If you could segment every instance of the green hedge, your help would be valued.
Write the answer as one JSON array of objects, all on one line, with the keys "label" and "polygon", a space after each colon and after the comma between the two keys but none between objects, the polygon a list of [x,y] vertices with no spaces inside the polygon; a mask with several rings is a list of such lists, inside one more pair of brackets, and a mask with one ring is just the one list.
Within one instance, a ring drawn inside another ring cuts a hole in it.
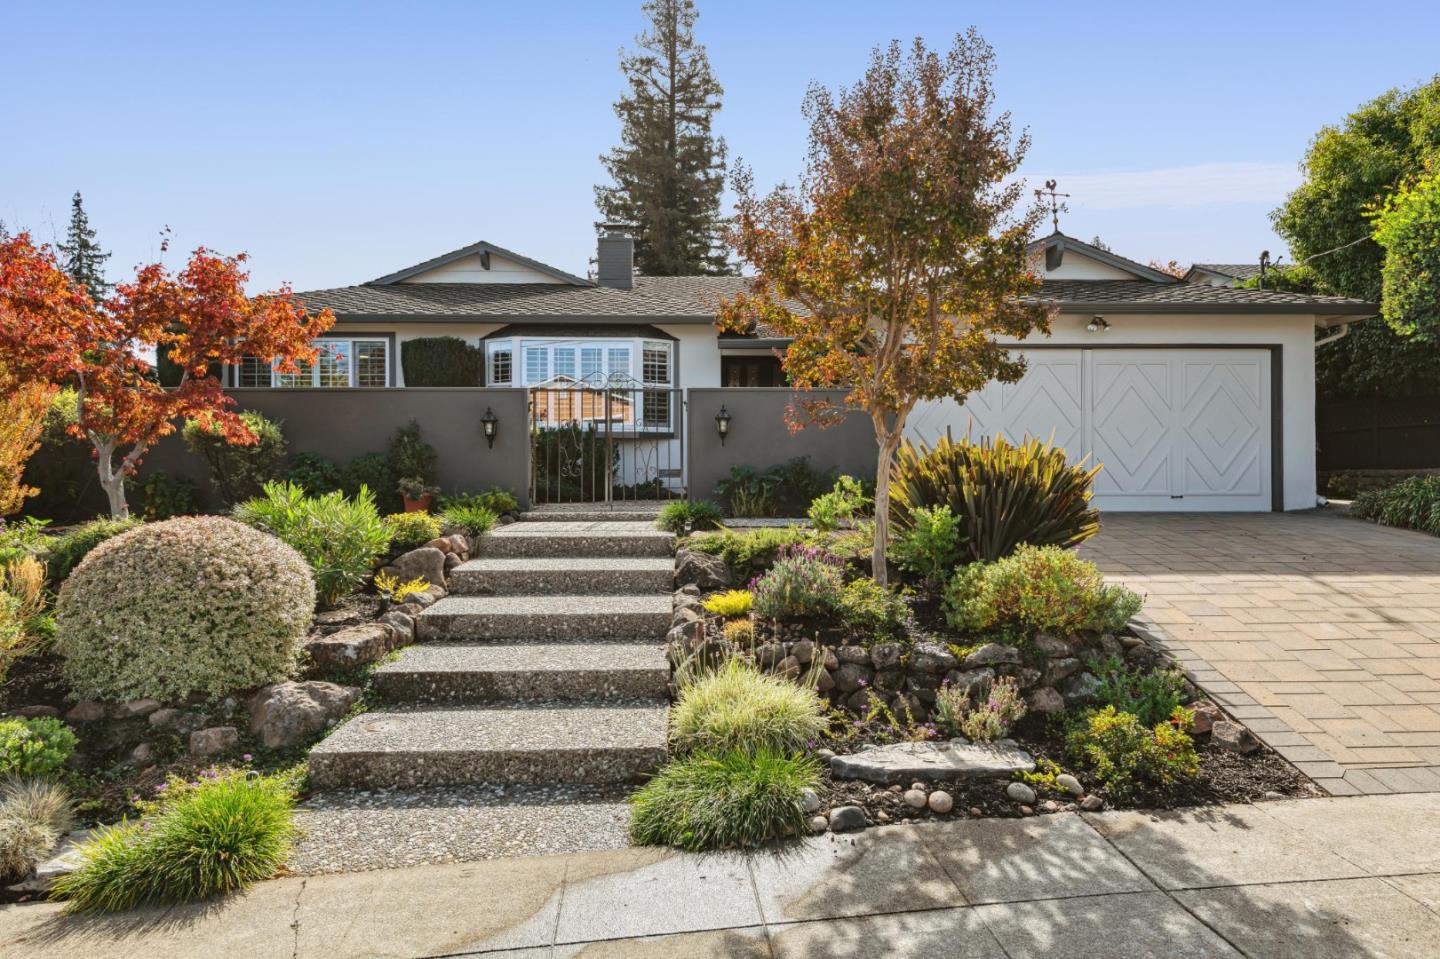
[{"label": "green hedge", "polygon": [[448,336],[411,339],[401,343],[401,359],[406,387],[474,387],[484,385],[484,350],[469,345],[459,338]]}]

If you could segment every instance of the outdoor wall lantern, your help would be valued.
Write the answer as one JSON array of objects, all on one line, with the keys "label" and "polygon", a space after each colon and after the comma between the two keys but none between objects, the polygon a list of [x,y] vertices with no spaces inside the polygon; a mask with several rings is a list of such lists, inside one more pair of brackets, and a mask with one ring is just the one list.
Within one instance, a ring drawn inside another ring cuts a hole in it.
[{"label": "outdoor wall lantern", "polygon": [[717,433],[723,447],[727,438],[732,417],[731,417],[723,403],[721,409],[715,418]]},{"label": "outdoor wall lantern", "polygon": [[481,423],[484,435],[487,440],[488,448],[492,448],[498,431],[498,417],[493,413],[493,409],[487,406],[485,413],[481,418]]},{"label": "outdoor wall lantern", "polygon": [[1087,325],[1086,329],[1090,332],[1103,332],[1108,331],[1110,325],[1103,316],[1095,315]]}]

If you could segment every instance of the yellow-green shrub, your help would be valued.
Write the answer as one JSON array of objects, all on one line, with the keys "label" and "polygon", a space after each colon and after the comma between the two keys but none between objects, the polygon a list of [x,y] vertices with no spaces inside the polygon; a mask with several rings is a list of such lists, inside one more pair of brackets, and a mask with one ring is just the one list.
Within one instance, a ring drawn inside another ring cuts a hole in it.
[{"label": "yellow-green shrub", "polygon": [[722,593],[718,593],[707,598],[703,604],[706,611],[727,618],[744,616],[749,613],[753,604],[753,594],[745,590],[730,590]]},{"label": "yellow-green shrub", "polygon": [[1171,720],[1147,729],[1134,715],[1107,707],[1082,713],[1071,726],[1066,736],[1066,752],[1073,760],[1086,766],[1114,797],[1123,798],[1145,784],[1164,786],[1193,777],[1199,772],[1199,759],[1188,731],[1193,723],[1193,713],[1179,708]]},{"label": "yellow-green shrub", "polygon": [[384,522],[390,533],[392,547],[403,551],[419,547],[441,535],[441,519],[422,510],[389,514],[384,517]]},{"label": "yellow-green shrub", "polygon": [[1121,586],[1106,586],[1097,567],[1069,550],[1051,546],[1039,548],[1024,545],[1009,556],[992,563],[975,563],[958,570],[943,594],[946,620],[958,630],[970,632],[1000,632],[1023,635],[1039,631],[1069,632],[1079,629],[1118,630],[1140,609],[1141,597]]},{"label": "yellow-green shrub", "polygon": [[735,749],[752,751],[767,747],[784,752],[803,749],[826,728],[822,705],[816,691],[781,677],[762,673],[744,661],[732,658],[714,671],[691,678],[682,685],[677,702],[671,710],[671,738],[678,752],[701,750],[719,753]]}]

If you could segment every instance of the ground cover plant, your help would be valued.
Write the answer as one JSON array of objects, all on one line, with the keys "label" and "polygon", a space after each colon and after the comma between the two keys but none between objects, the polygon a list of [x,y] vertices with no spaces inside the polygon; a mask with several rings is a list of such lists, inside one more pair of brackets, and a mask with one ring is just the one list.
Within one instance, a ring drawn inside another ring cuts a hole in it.
[{"label": "ground cover plant", "polygon": [[273,536],[222,517],[186,517],[140,526],[95,548],[65,582],[56,605],[55,645],[63,657],[64,676],[76,697],[122,702],[147,697],[176,702],[194,693],[221,694],[286,679],[291,675],[316,604],[315,579],[300,553]]},{"label": "ground cover plant", "polygon": [[28,719],[18,718],[0,719],[0,779],[11,777],[43,777],[55,774],[73,755],[77,742],[76,736],[64,722],[54,717],[37,717]]},{"label": "ground cover plant", "polygon": [[1147,727],[1135,715],[1106,706],[1079,714],[1065,735],[1066,751],[1071,758],[1087,767],[1112,795],[1122,798],[1146,784],[1163,786],[1194,777],[1199,771],[1199,760],[1188,732],[1191,716],[1181,709],[1172,719]]},{"label": "ground cover plant", "polygon": [[707,612],[727,618],[746,616],[752,608],[754,596],[747,590],[730,590],[725,592],[712,595],[704,601],[703,606]]},{"label": "ground cover plant", "polygon": [[378,512],[369,490],[362,487],[352,500],[338,491],[310,497],[301,487],[292,484],[269,483],[264,486],[264,496],[240,503],[232,513],[238,521],[273,535],[300,553],[313,569],[315,586],[321,603],[331,605],[358,587],[390,545],[391,531]]},{"label": "ground cover plant", "polygon": [[1440,475],[1411,476],[1385,488],[1364,491],[1357,494],[1351,506],[1351,514],[1359,518],[1376,521],[1381,524],[1420,531],[1440,536]]},{"label": "ground cover plant", "polygon": [[1123,627],[1140,607],[1140,598],[1130,590],[1105,584],[1096,566],[1067,550],[1052,546],[1042,547],[1021,546],[1009,555],[990,563],[973,563],[960,569],[946,587],[943,601],[948,622],[958,630],[980,634],[997,633],[1018,636],[1039,631],[1067,633],[1084,628],[1110,633]]},{"label": "ground cover plant", "polygon": [[712,535],[692,537],[686,541],[686,548],[720,557],[742,580],[763,567],[767,570],[781,549],[806,543],[811,535],[798,526],[785,527],[764,527],[741,532],[726,529]]},{"label": "ground cover plant", "polygon": [[183,903],[237,890],[275,874],[284,863],[295,836],[292,815],[294,793],[292,781],[282,776],[251,776],[242,770],[209,771],[193,782],[172,777],[158,800],[146,804],[142,819],[103,828],[98,835],[80,847],[81,866],[55,883],[53,895],[67,900],[66,910],[76,912],[114,912],[148,904]]}]

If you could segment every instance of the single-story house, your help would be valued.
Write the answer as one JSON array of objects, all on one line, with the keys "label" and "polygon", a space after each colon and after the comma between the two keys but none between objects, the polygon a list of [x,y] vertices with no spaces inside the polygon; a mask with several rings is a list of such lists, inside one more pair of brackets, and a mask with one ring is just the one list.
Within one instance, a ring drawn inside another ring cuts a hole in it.
[{"label": "single-story house", "polygon": [[1231,287],[1257,276],[1261,271],[1258,263],[1227,264],[1221,263],[1196,263],[1191,265],[1182,278],[1185,282],[1207,284],[1212,286]]},{"label": "single-story house", "polygon": [[[1101,508],[1136,510],[1298,510],[1316,505],[1314,355],[1318,332],[1376,315],[1376,305],[1356,300],[1189,282],[1057,232],[1031,244],[1045,277],[1041,295],[1058,307],[1051,335],[1016,344],[1030,364],[1026,376],[1016,384],[992,384],[961,406],[948,399],[921,404],[909,422],[911,438],[930,441],[946,432],[1051,437],[1074,455],[1105,464],[1095,490]],[[709,497],[720,452],[710,421],[722,404],[736,416],[727,462],[748,453],[761,468],[791,456],[784,431],[767,422],[758,430],[747,394],[769,393],[766,417],[778,419],[791,391],[784,389],[779,358],[786,342],[761,327],[746,335],[721,335],[713,325],[718,301],[746,286],[742,277],[635,275],[630,237],[609,229],[599,237],[594,278],[575,275],[482,240],[360,285],[298,293],[310,309],[330,308],[337,317],[323,362],[300,378],[278,376],[260,359],[234,372],[237,392],[293,387],[404,390],[400,348],[414,337],[454,336],[483,351],[486,390],[529,391],[532,425],[554,425],[557,409],[587,423],[604,422],[633,442],[651,436],[668,445],[660,457],[635,455],[622,482],[662,478],[671,489]],[[615,390],[624,393],[615,408],[567,395],[576,389]],[[807,451],[826,442],[852,447],[870,431],[867,423],[829,440],[806,437]],[[736,452],[746,432],[765,443]]]}]

